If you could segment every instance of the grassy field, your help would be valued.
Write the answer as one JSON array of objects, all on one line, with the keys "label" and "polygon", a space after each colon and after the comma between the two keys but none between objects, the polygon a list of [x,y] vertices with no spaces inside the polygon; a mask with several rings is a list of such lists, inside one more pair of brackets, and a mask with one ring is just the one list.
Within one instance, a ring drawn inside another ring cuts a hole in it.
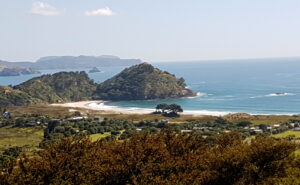
[{"label": "grassy field", "polygon": [[298,115],[293,116],[285,115],[252,115],[240,113],[239,114],[235,114],[229,115],[224,116],[225,119],[231,122],[236,123],[243,121],[249,121],[255,125],[264,124],[269,125],[280,124],[288,122],[292,119],[293,120],[300,120],[300,116]]},{"label": "grassy field", "polygon": [[72,111],[71,113],[68,108],[62,107],[56,107],[48,105],[36,105],[34,106],[24,106],[26,107],[21,106],[11,107],[7,108],[8,111],[14,115],[17,116],[25,114],[41,114],[41,115],[53,117],[58,118],[62,118],[68,115],[72,115]]},{"label": "grassy field", "polygon": [[295,139],[300,139],[300,131],[285,131],[287,132],[280,133],[272,136],[272,137],[279,138],[286,138],[288,136],[295,136]]},{"label": "grassy field", "polygon": [[31,148],[36,148],[42,140],[43,138],[43,128],[39,127],[21,128],[15,128],[8,126],[10,127],[4,127],[0,128],[0,151],[1,151],[7,148],[15,146],[23,146],[28,145],[30,149]]},{"label": "grassy field", "polygon": [[104,138],[111,135],[111,133],[110,132],[106,132],[103,134],[93,134],[88,136],[90,137],[92,141],[96,141],[100,139]]}]

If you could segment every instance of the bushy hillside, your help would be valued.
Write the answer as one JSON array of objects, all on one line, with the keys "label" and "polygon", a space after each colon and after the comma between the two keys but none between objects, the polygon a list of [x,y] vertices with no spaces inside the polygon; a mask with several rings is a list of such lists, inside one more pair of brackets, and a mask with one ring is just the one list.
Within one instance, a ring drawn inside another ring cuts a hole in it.
[{"label": "bushy hillside", "polygon": [[62,72],[51,75],[44,75],[40,77],[34,78],[15,87],[14,88],[24,92],[35,98],[41,99],[43,101],[50,103],[66,101],[76,101],[87,100],[91,99],[91,97],[96,88],[95,84],[88,76],[85,72]]},{"label": "bushy hillside", "polygon": [[138,100],[155,99],[176,98],[197,95],[192,91],[185,88],[185,84],[183,78],[177,79],[175,76],[160,70],[147,63],[133,66],[124,70],[114,77],[100,84],[94,83],[85,72],[61,72],[51,75],[45,75],[34,78],[12,88],[7,87],[11,93],[7,94],[4,93],[1,99],[0,106],[25,105],[38,102],[53,103],[71,101],[79,101],[96,99],[111,100]]},{"label": "bushy hillside", "polygon": [[26,93],[18,90],[14,90],[13,88],[5,86],[0,86],[0,107],[4,107],[16,105],[15,106],[27,105],[33,103],[41,102],[41,101],[35,98],[33,98]]},{"label": "bushy hillside", "polygon": [[155,99],[176,98],[188,96],[193,96],[196,94],[190,90],[185,88],[185,84],[183,78],[177,79],[175,76],[168,73],[160,70],[147,63],[141,63],[143,64],[136,65],[126,69],[114,77],[98,85],[95,95],[98,99],[115,100],[136,100]]}]

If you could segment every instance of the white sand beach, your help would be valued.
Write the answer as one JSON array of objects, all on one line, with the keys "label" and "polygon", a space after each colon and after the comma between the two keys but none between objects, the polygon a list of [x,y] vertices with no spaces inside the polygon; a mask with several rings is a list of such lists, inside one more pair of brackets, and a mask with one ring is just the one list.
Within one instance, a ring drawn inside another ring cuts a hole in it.
[{"label": "white sand beach", "polygon": [[[143,108],[134,107],[130,108],[128,107],[122,107],[105,105],[106,101],[98,100],[96,101],[87,101],[73,102],[58,104],[50,104],[53,106],[57,106],[73,108],[81,108],[85,109],[102,111],[103,113],[120,114],[149,114],[155,111],[155,109]],[[193,115],[197,116],[201,115],[222,116],[234,113],[234,112],[213,111],[205,110],[186,110],[180,114],[189,115]]]}]

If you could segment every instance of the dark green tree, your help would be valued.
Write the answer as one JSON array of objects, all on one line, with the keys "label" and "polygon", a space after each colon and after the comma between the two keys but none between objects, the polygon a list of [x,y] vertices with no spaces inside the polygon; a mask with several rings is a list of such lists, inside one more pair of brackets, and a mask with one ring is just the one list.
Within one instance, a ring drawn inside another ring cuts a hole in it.
[{"label": "dark green tree", "polygon": [[169,108],[169,105],[164,103],[163,104],[159,104],[156,106],[156,110],[157,112],[161,110],[162,113],[164,114],[166,110],[170,109]]},{"label": "dark green tree", "polygon": [[172,104],[168,106],[168,108],[172,115],[173,114],[178,114],[179,112],[183,112],[183,110],[181,106],[177,104]]}]

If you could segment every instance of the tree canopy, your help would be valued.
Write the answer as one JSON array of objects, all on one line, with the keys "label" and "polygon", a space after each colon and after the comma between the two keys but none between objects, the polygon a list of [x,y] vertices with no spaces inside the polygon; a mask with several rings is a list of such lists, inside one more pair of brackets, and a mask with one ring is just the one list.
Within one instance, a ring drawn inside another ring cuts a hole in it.
[{"label": "tree canopy", "polygon": [[293,154],[297,146],[289,141],[260,137],[256,139],[252,139],[250,143],[245,143],[243,139],[236,133],[226,134],[221,135],[212,140],[208,140],[195,133],[189,134],[179,134],[167,130],[156,134],[142,133],[122,142],[102,140],[96,142],[92,142],[88,138],[76,139],[66,138],[62,140],[45,146],[44,150],[39,151],[36,156],[27,157],[23,156],[13,163],[10,168],[3,168],[0,177],[1,184],[117,184],[201,184],[210,185],[223,184],[227,185],[236,184],[299,184],[300,166],[300,159]]},{"label": "tree canopy", "polygon": [[178,116],[179,111],[180,112],[183,112],[183,110],[181,106],[177,104],[168,104],[162,103],[164,104],[158,104],[156,107],[156,113],[161,113],[166,116]]}]

